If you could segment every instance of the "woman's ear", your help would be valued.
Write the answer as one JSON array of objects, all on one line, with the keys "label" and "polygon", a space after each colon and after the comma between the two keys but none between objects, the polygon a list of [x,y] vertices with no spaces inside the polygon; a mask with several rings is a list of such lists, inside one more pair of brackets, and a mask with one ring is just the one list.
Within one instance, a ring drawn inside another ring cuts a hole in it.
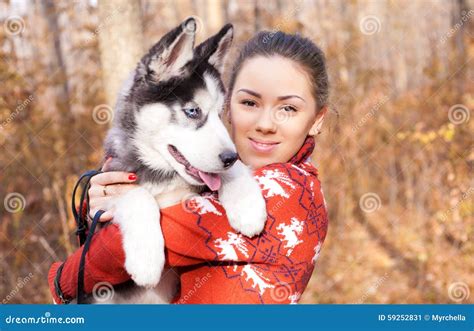
[{"label": "woman's ear", "polygon": [[327,106],[323,106],[325,107],[321,108],[317,115],[314,123],[309,132],[310,137],[311,136],[314,136],[320,133],[321,132],[321,128],[324,120],[324,118],[328,110],[328,108]]}]

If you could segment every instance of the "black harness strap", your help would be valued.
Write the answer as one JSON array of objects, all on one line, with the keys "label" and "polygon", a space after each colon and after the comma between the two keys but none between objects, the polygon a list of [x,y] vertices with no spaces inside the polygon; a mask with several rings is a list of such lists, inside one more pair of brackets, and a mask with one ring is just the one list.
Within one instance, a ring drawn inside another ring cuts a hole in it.
[{"label": "black harness strap", "polygon": [[[84,202],[89,200],[88,191],[92,177],[102,172],[99,170],[90,170],[81,175],[76,184],[73,190],[71,203],[72,211],[76,224],[76,235],[78,236],[80,246],[84,246],[83,249],[80,260],[78,275],[77,290],[77,304],[83,303],[85,298],[84,287],[84,280],[85,258],[87,253],[98,222],[101,216],[105,211],[101,210],[97,211],[92,221],[90,229],[88,223],[88,216],[90,212],[90,207],[87,202],[85,214],[83,209],[84,205]],[[63,303],[69,303],[71,300],[66,299],[60,287],[60,279],[64,263],[58,268],[54,282],[56,293]],[[78,211],[76,208],[76,193],[83,181],[82,190]]]},{"label": "black harness strap", "polygon": [[[81,247],[84,244],[87,236],[88,225],[87,218],[89,214],[89,204],[87,204],[87,211],[85,216],[83,212],[84,201],[88,200],[88,191],[92,177],[100,173],[100,170],[90,170],[81,175],[76,184],[73,191],[72,196],[71,206],[73,215],[76,222],[76,234],[79,238],[79,243]],[[79,207],[79,211],[76,210],[76,198],[75,200],[77,190],[81,185],[84,179],[87,179],[82,187],[83,190],[81,194],[80,202]]]},{"label": "black harness strap", "polygon": [[96,226],[101,215],[106,211],[100,210],[95,213],[91,226],[91,227],[88,233],[83,249],[80,260],[78,275],[77,294],[77,303],[82,304],[85,298],[84,285],[84,276],[85,262],[85,258],[90,246],[91,241],[95,231]]},{"label": "black harness strap", "polygon": [[60,287],[59,281],[61,276],[62,270],[64,266],[64,261],[57,270],[57,272],[54,281],[55,291],[57,295],[60,299],[62,303],[66,304],[70,303],[71,300],[65,298],[63,293]]}]

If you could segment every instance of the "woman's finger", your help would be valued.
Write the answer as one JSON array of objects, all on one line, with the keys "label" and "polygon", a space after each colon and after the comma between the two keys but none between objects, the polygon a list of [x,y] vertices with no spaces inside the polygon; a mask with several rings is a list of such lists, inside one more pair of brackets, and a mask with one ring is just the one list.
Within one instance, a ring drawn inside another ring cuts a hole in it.
[{"label": "woman's finger", "polygon": [[[113,219],[113,211],[111,210],[107,210],[109,211],[105,211],[101,216],[100,215],[99,222],[105,222],[109,221]],[[100,210],[103,210],[100,208],[90,209],[90,213],[89,215],[91,219],[93,219],[96,213]]]},{"label": "woman's finger", "polygon": [[112,195],[112,196],[116,195],[120,195],[125,193],[138,187],[140,186],[137,184],[117,184],[115,185],[111,185],[106,187],[105,191],[107,194],[107,196]]},{"label": "woman's finger", "polygon": [[90,210],[91,210],[102,207],[104,210],[104,206],[106,206],[110,200],[112,198],[108,197],[103,197],[94,197],[89,199],[89,206]]},{"label": "woman's finger", "polygon": [[99,220],[99,222],[107,222],[112,220],[113,218],[113,212],[111,211],[107,211],[103,214],[102,214]]},{"label": "woman's finger", "polygon": [[132,173],[116,171],[106,172],[98,174],[92,177],[91,182],[92,185],[97,184],[102,186],[115,184],[122,183],[131,183],[136,182],[137,178],[136,174]]},{"label": "woman's finger", "polygon": [[90,197],[109,197],[111,196],[123,194],[139,186],[136,184],[117,184],[109,185],[105,186],[96,184],[91,186],[88,192]]}]

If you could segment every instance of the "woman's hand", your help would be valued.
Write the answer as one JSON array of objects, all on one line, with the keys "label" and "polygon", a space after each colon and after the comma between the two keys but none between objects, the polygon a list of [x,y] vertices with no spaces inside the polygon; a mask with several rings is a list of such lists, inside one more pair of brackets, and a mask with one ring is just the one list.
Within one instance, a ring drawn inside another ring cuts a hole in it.
[{"label": "woman's hand", "polygon": [[[118,195],[123,194],[139,186],[133,183],[137,181],[137,176],[132,173],[116,171],[111,172],[106,172],[93,176],[90,182],[91,185],[88,191],[89,199],[90,217],[94,217],[95,213],[99,210],[105,210],[105,213],[101,215],[99,222],[106,222],[113,219],[113,210],[106,210],[107,202]],[[107,165],[109,164],[110,158],[103,165],[102,170],[107,169]]]}]

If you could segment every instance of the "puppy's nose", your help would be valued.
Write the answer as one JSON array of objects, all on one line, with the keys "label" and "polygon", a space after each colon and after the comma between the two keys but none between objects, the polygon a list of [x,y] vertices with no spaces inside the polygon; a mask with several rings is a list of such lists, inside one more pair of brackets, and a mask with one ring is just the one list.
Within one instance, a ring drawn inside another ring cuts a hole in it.
[{"label": "puppy's nose", "polygon": [[232,151],[226,151],[219,154],[219,158],[220,158],[224,165],[224,168],[228,168],[234,164],[238,158],[238,154]]}]

